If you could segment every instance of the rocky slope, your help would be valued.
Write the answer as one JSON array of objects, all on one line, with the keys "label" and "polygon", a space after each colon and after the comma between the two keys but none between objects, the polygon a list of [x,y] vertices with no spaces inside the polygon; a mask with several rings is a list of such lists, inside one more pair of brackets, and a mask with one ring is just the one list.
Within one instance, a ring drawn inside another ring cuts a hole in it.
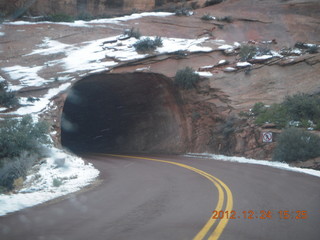
[{"label": "rocky slope", "polygon": [[157,8],[162,9],[166,8],[173,9],[178,6],[182,5],[191,6],[192,2],[196,3],[198,1],[168,0],[43,0],[39,1],[33,0],[0,0],[0,6],[2,11],[8,15],[13,14],[13,15],[20,14],[24,11],[29,15],[37,16],[41,15],[62,14],[66,14],[74,16],[81,14],[89,14],[93,16],[104,15],[108,15],[112,16],[120,14],[126,14],[138,11],[149,11]]},{"label": "rocky slope", "polygon": [[[134,118],[123,118],[125,126],[133,121],[131,130],[112,137],[122,139],[134,132],[141,140],[138,148],[133,141],[129,140],[127,151],[132,151],[132,145],[143,151],[165,149],[169,152],[211,152],[245,156],[260,159],[270,159],[275,143],[262,143],[262,131],[273,131],[275,138],[280,131],[273,129],[262,129],[238,116],[240,111],[247,111],[256,102],[262,101],[268,104],[282,101],[285,96],[300,92],[320,94],[319,69],[320,57],[319,53],[310,54],[307,50],[294,47],[296,42],[319,44],[319,12],[320,4],[317,0],[311,1],[292,0],[288,1],[273,0],[268,2],[255,0],[242,1],[226,0],[221,3],[204,8],[197,9],[192,16],[181,16],[167,15],[163,17],[152,16],[113,21],[67,24],[40,23],[36,24],[6,23],[0,29],[4,34],[1,38],[1,76],[14,86],[24,78],[42,78],[46,83],[38,85],[26,83],[23,87],[18,89],[18,95],[23,98],[41,98],[48,95],[49,89],[56,88],[75,90],[78,81],[96,72],[118,74],[119,78],[125,77],[125,73],[144,72],[165,75],[165,79],[174,77],[177,70],[189,66],[197,70],[206,77],[195,90],[181,90],[163,83],[159,79],[149,86],[141,83],[136,88],[134,80],[127,82],[128,89],[123,92],[118,91],[114,92],[124,98],[133,89],[142,94],[135,95],[136,105],[130,107],[128,102],[122,100],[119,107],[124,106],[129,110],[121,113],[127,115],[134,110],[140,109],[142,114],[150,108],[159,110],[157,115],[164,116],[164,126],[157,120],[157,116],[149,114],[144,124],[138,124],[141,119],[135,122]],[[108,37],[120,36],[126,28],[137,27],[144,36],[162,36],[165,40],[163,49],[180,41],[186,43],[181,49],[176,45],[169,51],[159,51],[146,55],[138,55],[132,48],[132,43],[137,40],[103,40]],[[49,97],[50,102],[39,114],[53,123],[53,136],[59,145],[61,129],[61,117],[67,93],[63,93]],[[245,64],[240,58],[239,47],[247,44],[270,50],[266,57],[252,59]],[[158,99],[156,103],[145,104],[144,88],[148,88],[151,95],[158,94]],[[147,145],[152,141],[156,141],[154,135],[159,135],[158,147]],[[200,20],[205,13],[216,18],[208,21]],[[180,141],[175,151],[171,149],[173,141]],[[160,135],[162,127],[167,134],[168,139]],[[170,101],[165,101],[160,95],[165,96],[168,92]],[[127,51],[133,54],[133,58],[124,57]],[[167,86],[165,91],[158,91],[163,85]],[[36,76],[31,74],[31,69],[36,70]],[[80,52],[81,48],[87,48],[87,52]],[[122,85],[115,85],[114,89],[120,89]],[[19,114],[19,109],[12,113],[13,114]],[[104,125],[100,130],[109,128]],[[158,108],[158,104],[167,106]],[[105,112],[100,109],[99,114]]]}]

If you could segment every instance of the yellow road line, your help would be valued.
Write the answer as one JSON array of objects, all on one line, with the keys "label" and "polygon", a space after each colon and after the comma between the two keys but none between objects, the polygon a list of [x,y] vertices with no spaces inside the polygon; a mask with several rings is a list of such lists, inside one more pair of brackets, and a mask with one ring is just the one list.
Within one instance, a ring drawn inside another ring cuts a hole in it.
[{"label": "yellow road line", "polygon": [[[150,158],[130,156],[123,155],[105,154],[101,154],[104,155],[116,157],[122,157],[136,159],[141,159],[146,160],[166,163],[179,166],[188,169],[197,173],[203,176],[212,182],[216,187],[218,191],[219,195],[218,201],[215,210],[219,212],[221,211],[223,206],[224,200],[224,190],[227,196],[227,201],[226,206],[224,211],[232,212],[233,203],[233,199],[231,191],[227,185],[219,179],[208,173],[196,168],[190,166],[185,164],[164,160]],[[214,230],[212,234],[207,238],[210,240],[216,240],[220,237],[229,220],[230,219],[224,218],[219,221],[217,226]],[[193,240],[202,240],[208,233],[216,221],[218,219],[215,219],[211,216],[205,225],[194,238]]]}]

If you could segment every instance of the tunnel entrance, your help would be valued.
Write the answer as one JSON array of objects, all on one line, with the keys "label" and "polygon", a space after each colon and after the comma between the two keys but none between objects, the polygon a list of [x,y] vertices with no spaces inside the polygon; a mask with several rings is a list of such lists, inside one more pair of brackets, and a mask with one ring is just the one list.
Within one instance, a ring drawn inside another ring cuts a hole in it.
[{"label": "tunnel entrance", "polygon": [[74,152],[105,152],[128,153],[180,153],[185,151],[187,139],[185,128],[185,123],[179,95],[175,90],[170,79],[161,74],[136,72],[138,73],[110,74],[106,73],[91,75],[77,82],[70,90],[64,105],[61,123],[61,142],[64,147],[69,149]]}]

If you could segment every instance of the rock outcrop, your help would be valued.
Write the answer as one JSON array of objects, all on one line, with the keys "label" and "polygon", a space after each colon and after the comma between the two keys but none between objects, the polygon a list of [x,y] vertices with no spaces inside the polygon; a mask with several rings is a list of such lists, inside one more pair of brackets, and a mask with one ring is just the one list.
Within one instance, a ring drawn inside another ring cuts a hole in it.
[{"label": "rock outcrop", "polygon": [[76,16],[80,14],[89,14],[93,16],[103,15],[108,16],[106,15],[114,16],[114,15],[131,13],[137,11],[148,11],[165,6],[169,4],[178,4],[181,2],[185,3],[187,1],[179,0],[43,0],[39,1],[35,0],[0,0],[0,7],[6,15],[13,14],[17,16],[25,12],[28,14],[36,16],[42,15],[61,14],[61,13],[66,14],[73,16]]}]

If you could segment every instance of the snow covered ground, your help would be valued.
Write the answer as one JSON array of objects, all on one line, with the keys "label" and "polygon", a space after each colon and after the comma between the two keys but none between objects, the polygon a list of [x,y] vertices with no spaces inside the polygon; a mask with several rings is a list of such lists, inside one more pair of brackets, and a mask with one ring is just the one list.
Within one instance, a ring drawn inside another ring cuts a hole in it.
[{"label": "snow covered ground", "polygon": [[207,153],[190,153],[186,155],[186,156],[190,157],[211,159],[221,161],[226,161],[242,163],[251,164],[262,165],[271,167],[275,168],[284,169],[284,170],[296,172],[303,173],[315,176],[320,177],[320,171],[309,169],[294,167],[289,166],[289,164],[281,162],[270,161],[262,160],[250,159],[242,157],[238,157],[219,155]]},{"label": "snow covered ground", "polygon": [[80,190],[83,187],[89,184],[97,178],[100,172],[90,164],[86,164],[83,160],[75,156],[66,153],[61,150],[52,147],[50,157],[45,159],[33,167],[33,173],[28,176],[23,185],[23,188],[16,193],[12,194],[0,194],[0,216],[6,215],[8,213],[17,211],[25,208],[34,206],[55,198]]}]

